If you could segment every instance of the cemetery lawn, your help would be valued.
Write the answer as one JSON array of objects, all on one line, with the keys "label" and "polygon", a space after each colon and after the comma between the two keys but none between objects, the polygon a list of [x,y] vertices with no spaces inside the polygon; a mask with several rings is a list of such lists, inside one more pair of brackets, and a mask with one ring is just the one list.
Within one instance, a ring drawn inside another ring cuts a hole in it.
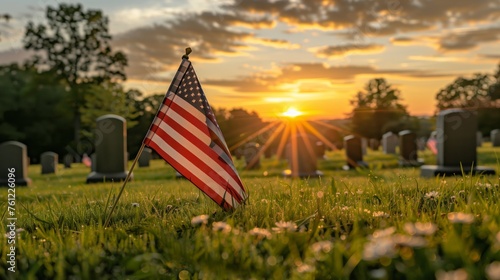
[{"label": "cemetery lawn", "polygon": [[[499,176],[467,176],[426,179],[419,177],[419,168],[397,168],[397,156],[370,151],[365,158],[372,170],[342,171],[341,166],[345,164],[344,151],[326,153],[330,160],[322,160],[319,165],[325,176],[319,179],[301,180],[284,179],[279,175],[287,164],[273,159],[263,160],[261,169],[253,171],[241,171],[240,175],[249,193],[248,205],[230,213],[224,212],[188,181],[174,179],[174,171],[161,160],[154,160],[150,168],[135,168],[133,181],[128,184],[119,202],[108,228],[102,227],[111,204],[122,183],[84,184],[90,169],[75,163],[71,169],[63,169],[61,164],[56,175],[40,175],[40,165],[29,166],[29,177],[34,181],[31,187],[17,187],[15,211],[17,232],[15,274],[8,271],[7,255],[10,247],[3,232],[0,238],[0,279],[425,279],[468,275],[469,279],[484,279],[500,273],[500,197]],[[477,150],[480,165],[490,166],[500,173],[500,149],[486,144]],[[7,223],[7,188],[1,188],[0,211],[5,230]],[[427,151],[419,153],[428,164],[434,164],[434,156]],[[238,169],[243,170],[243,161],[237,161]]]}]

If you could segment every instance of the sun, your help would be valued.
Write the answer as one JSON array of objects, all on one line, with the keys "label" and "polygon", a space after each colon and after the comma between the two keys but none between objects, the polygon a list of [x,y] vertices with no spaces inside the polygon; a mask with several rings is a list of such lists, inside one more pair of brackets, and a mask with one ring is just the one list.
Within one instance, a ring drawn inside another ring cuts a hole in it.
[{"label": "sun", "polygon": [[297,110],[296,108],[292,107],[291,107],[286,110],[286,111],[282,113],[282,116],[290,118],[294,118],[299,116],[303,114],[302,112]]}]

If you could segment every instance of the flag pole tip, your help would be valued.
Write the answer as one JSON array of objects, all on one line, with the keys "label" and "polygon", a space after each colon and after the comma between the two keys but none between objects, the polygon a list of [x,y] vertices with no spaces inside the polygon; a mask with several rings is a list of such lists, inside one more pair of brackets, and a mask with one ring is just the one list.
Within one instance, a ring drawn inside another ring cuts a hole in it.
[{"label": "flag pole tip", "polygon": [[182,56],[183,59],[189,59],[189,55],[192,51],[193,50],[189,47],[188,46],[185,50],[185,55]]}]

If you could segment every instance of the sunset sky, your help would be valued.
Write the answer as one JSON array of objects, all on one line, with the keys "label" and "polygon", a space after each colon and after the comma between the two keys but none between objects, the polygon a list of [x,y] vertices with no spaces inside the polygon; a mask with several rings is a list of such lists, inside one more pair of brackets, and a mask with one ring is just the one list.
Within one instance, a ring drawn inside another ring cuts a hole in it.
[{"label": "sunset sky", "polygon": [[[209,1],[200,0],[182,1],[171,0],[113,1],[78,1],[87,9],[101,9],[109,18],[114,48],[126,52],[129,58],[127,87],[136,88],[147,94],[165,92],[187,46],[194,50],[190,57],[212,107],[241,107],[258,112],[261,117],[273,118],[291,106],[315,118],[344,118],[351,110],[349,101],[370,78],[383,77],[400,89],[401,95],[411,114],[419,115],[432,114],[435,109],[435,94],[458,76],[467,76],[476,72],[493,73],[500,61],[500,2],[496,0],[415,0],[411,1],[385,0],[362,1],[348,0],[327,1],[313,0],[263,1],[259,0]],[[0,63],[19,61],[28,56],[21,50],[25,24],[29,21],[42,22],[46,5],[56,6],[61,1],[45,0],[8,0],[1,3],[0,13],[8,13],[13,17],[8,23],[0,22]]]}]

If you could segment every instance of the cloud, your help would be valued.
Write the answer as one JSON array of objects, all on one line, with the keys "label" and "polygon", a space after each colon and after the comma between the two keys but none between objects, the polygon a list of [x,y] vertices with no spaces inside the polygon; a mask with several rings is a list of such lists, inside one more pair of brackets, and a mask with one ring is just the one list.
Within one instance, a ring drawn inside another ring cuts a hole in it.
[{"label": "cloud", "polygon": [[301,45],[292,43],[286,40],[277,39],[263,38],[252,37],[247,39],[246,38],[245,42],[250,43],[276,48],[283,49],[299,49]]},{"label": "cloud", "polygon": [[432,78],[453,77],[457,74],[441,73],[437,73],[429,71],[414,70],[408,69],[378,69],[372,66],[358,66],[354,65],[346,66],[330,66],[320,63],[293,63],[283,66],[279,72],[273,74],[266,72],[257,73],[252,76],[241,77],[237,79],[227,80],[217,80],[213,79],[204,81],[204,84],[214,86],[229,87],[234,89],[239,92],[255,92],[259,93],[266,92],[291,92],[288,85],[300,83],[306,81],[308,90],[312,90],[311,84],[315,83],[321,83],[323,88],[325,80],[332,84],[351,82],[358,76],[369,76],[373,77],[388,76],[395,76],[408,79],[423,78]]},{"label": "cloud", "polygon": [[382,52],[386,48],[382,45],[378,44],[356,44],[351,44],[337,45],[308,49],[312,52],[318,57],[331,58],[335,58],[353,54],[369,54]]}]

